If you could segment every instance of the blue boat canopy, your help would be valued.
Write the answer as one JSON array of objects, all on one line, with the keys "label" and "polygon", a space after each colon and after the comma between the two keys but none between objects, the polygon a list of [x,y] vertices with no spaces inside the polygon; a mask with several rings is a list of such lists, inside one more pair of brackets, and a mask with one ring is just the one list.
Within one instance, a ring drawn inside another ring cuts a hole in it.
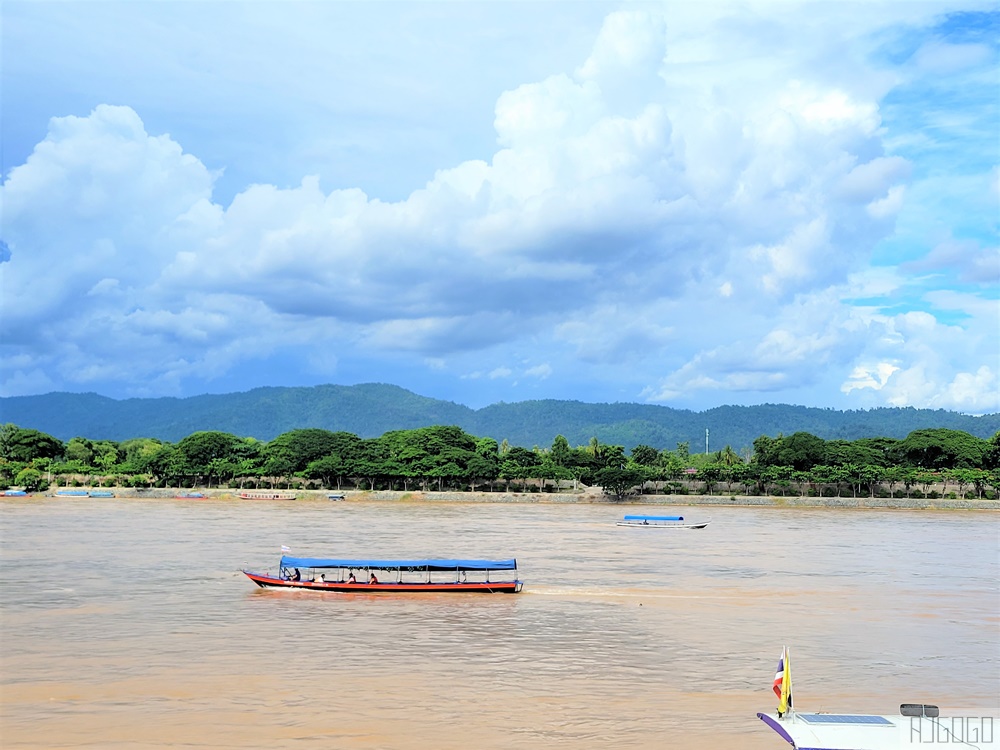
[{"label": "blue boat canopy", "polygon": [[680,521],[684,520],[683,516],[660,516],[638,515],[625,515],[623,520],[630,521],[630,520],[637,521]]},{"label": "blue boat canopy", "polygon": [[468,560],[446,559],[390,560],[356,559],[330,559],[282,556],[280,563],[281,568],[332,568],[361,569],[429,571],[516,570],[516,560]]}]

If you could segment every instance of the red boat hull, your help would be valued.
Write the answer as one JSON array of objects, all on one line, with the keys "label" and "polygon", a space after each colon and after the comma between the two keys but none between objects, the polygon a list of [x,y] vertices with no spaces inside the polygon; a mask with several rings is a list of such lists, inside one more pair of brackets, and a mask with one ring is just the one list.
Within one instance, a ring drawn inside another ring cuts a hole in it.
[{"label": "red boat hull", "polygon": [[316,591],[363,594],[376,593],[517,593],[521,591],[522,581],[480,582],[382,582],[375,584],[362,583],[294,581],[247,571],[243,571],[251,581],[263,588],[302,589]]}]

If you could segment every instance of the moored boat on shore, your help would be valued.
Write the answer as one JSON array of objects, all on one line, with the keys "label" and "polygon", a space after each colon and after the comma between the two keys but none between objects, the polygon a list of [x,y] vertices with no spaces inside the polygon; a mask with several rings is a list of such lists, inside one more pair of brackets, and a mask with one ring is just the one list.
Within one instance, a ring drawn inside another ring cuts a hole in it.
[{"label": "moored boat on shore", "polygon": [[625,515],[622,521],[617,522],[617,526],[651,528],[703,529],[709,524],[710,520],[698,521],[690,521],[681,516]]},{"label": "moored boat on shore", "polygon": [[191,492],[189,493],[180,493],[174,496],[176,500],[177,499],[202,499],[206,498],[206,494],[199,492]]},{"label": "moored boat on shore", "polygon": [[267,491],[253,490],[255,491],[244,491],[239,493],[240,499],[265,500],[295,500],[297,495],[293,492]]},{"label": "moored boat on shore", "polygon": [[54,496],[61,497],[88,497],[90,493],[86,490],[64,489],[62,490],[57,490]]},{"label": "moored boat on shore", "polygon": [[[523,583],[515,577],[511,580],[491,581],[490,574],[501,571],[517,571],[516,560],[473,560],[439,559],[397,560],[303,558],[284,555],[280,561],[278,575],[242,570],[259,587],[366,594],[377,593],[517,593],[521,591]],[[374,571],[386,574],[394,580],[380,581]],[[356,570],[362,580],[357,581]]]}]

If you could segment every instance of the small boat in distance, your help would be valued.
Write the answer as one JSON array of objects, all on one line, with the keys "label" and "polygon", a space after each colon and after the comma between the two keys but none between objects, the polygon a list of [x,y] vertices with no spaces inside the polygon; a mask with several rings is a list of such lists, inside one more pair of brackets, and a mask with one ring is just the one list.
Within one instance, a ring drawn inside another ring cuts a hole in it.
[{"label": "small boat in distance", "polygon": [[[516,560],[466,560],[444,559],[394,560],[301,558],[283,555],[280,561],[278,575],[242,570],[259,587],[363,594],[380,593],[519,593],[523,584],[516,576],[512,580],[490,581],[490,573],[500,571],[516,571]],[[380,581],[374,571],[386,574],[387,581]]]},{"label": "small boat in distance", "polygon": [[238,493],[241,499],[266,500],[295,500],[297,495],[293,492],[267,491],[246,491]]},{"label": "small boat in distance", "polygon": [[684,516],[663,516],[641,515],[625,515],[622,521],[617,522],[617,526],[624,526],[650,528],[671,528],[694,529],[704,529],[710,522],[709,520],[693,522],[685,520]]},{"label": "small boat in distance", "polygon": [[202,499],[206,498],[206,494],[199,492],[192,492],[190,493],[180,493],[174,496],[176,500],[177,499]]},{"label": "small boat in distance", "polygon": [[327,498],[332,501],[336,501],[345,500],[345,494],[341,492],[335,492],[327,494]]},{"label": "small boat in distance", "polygon": [[112,498],[116,496],[112,491],[104,490],[92,490],[88,493],[91,498]]},{"label": "small boat in distance", "polygon": [[57,490],[55,494],[58,497],[88,497],[90,493],[86,490],[73,490],[66,489],[62,490]]},{"label": "small boat in distance", "polygon": [[779,661],[772,688],[779,700],[776,714],[757,713],[757,717],[796,750],[901,750],[928,747],[976,748],[980,750],[1000,748],[1000,744],[994,732],[995,724],[1000,725],[1000,717],[988,716],[986,712],[973,710],[944,718],[936,705],[900,704],[900,715],[878,715],[817,712],[801,713],[793,709],[790,657],[786,647]]}]

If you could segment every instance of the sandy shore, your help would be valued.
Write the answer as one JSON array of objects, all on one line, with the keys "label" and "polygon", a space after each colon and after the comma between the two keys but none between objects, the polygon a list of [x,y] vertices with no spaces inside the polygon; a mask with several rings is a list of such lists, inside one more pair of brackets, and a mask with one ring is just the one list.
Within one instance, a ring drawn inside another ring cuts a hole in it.
[{"label": "sandy shore", "polygon": [[[604,495],[599,488],[588,488],[578,492],[541,493],[523,492],[448,492],[343,490],[344,502],[370,501],[377,502],[427,502],[581,504],[689,506],[731,506],[870,509],[917,509],[1000,510],[1000,500],[927,498],[917,499],[898,498],[792,497],[727,495],[635,495],[620,500]],[[208,497],[238,499],[239,489],[152,489],[110,488],[117,498],[174,498],[178,495],[200,491]],[[324,490],[277,490],[274,492],[294,492],[296,499],[328,500],[327,495],[340,492]],[[42,494],[55,497],[57,489],[85,490],[90,488],[53,488]]]}]

